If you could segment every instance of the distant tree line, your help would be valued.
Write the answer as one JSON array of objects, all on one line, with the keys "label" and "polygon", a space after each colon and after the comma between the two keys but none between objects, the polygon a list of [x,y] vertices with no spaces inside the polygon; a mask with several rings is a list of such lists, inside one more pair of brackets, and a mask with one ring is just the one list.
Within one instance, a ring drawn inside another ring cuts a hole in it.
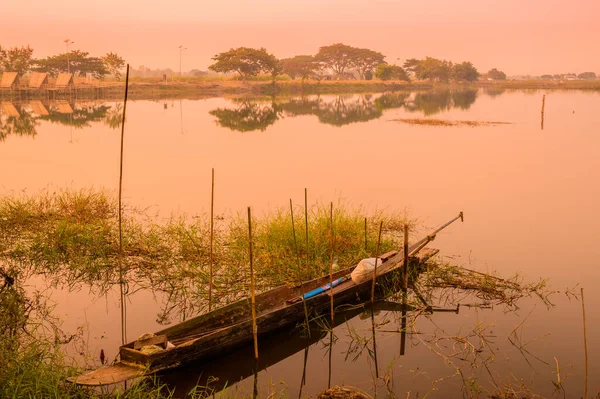
[{"label": "distant tree line", "polygon": [[541,76],[541,79],[548,80],[570,80],[574,79],[591,80],[596,79],[597,77],[596,73],[592,72],[585,72],[578,74],[573,73],[559,74],[545,74]]},{"label": "distant tree line", "polygon": [[[490,80],[506,80],[506,74],[495,67],[483,75],[468,61],[458,63],[429,57],[422,59],[408,58],[402,66],[386,63],[384,54],[371,49],[355,47],[340,43],[336,43],[326,46],[322,46],[315,55],[298,55],[290,58],[278,59],[264,48],[257,49],[245,47],[234,48],[216,55],[211,59],[215,62],[208,67],[210,71],[218,73],[237,73],[243,80],[262,74],[272,76],[273,82],[278,75],[287,75],[293,79],[356,79],[370,80],[374,77],[381,80],[396,80],[409,81],[413,79],[435,82],[471,82],[479,79]],[[6,48],[0,47],[0,71],[13,71],[22,74],[32,71],[46,72],[53,76],[69,71],[77,76],[91,73],[93,77],[101,79],[110,74],[119,78],[126,62],[118,54],[110,52],[101,57],[90,56],[88,52],[78,50],[38,59],[33,57],[33,49],[29,46]],[[596,79],[595,72],[584,72],[579,74],[543,75],[542,79]],[[171,69],[159,69],[153,70],[141,67],[136,71],[132,71],[134,76],[153,76],[174,75]],[[194,76],[206,76],[207,72],[192,70],[187,75]]]},{"label": "distant tree line", "polygon": [[33,57],[33,49],[29,46],[25,46],[9,48],[4,48],[0,45],[0,71],[9,71],[24,74],[30,71],[41,72],[46,72],[51,76],[56,76],[60,73],[70,72],[77,76],[84,76],[90,72],[94,78],[101,79],[110,74],[119,78],[126,62],[118,54],[110,52],[102,57],[91,57],[88,52],[75,50],[60,54],[37,59]]},{"label": "distant tree line", "polygon": [[[481,75],[471,62],[454,63],[429,57],[422,59],[408,59],[403,66],[387,63],[383,54],[372,49],[354,47],[340,43],[321,47],[316,55],[300,55],[279,60],[264,48],[258,49],[241,47],[217,54],[212,58],[215,62],[208,67],[210,71],[225,73],[236,73],[245,80],[249,77],[263,73],[272,76],[274,80],[278,74],[284,74],[294,79],[299,78],[303,81],[310,78],[319,80],[324,79],[350,79],[357,78],[365,80],[370,80],[375,77],[381,80],[398,80],[409,81],[413,79],[447,82],[451,81],[462,82],[476,81]],[[506,79],[506,75],[494,68],[485,75],[491,79]]]}]

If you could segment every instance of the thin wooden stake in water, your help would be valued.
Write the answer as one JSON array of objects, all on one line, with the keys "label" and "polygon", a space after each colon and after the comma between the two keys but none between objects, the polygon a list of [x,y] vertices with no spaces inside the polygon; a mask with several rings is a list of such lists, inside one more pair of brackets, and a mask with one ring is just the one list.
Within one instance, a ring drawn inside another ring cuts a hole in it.
[{"label": "thin wooden stake in water", "polygon": [[545,100],[545,95],[544,93],[542,100],[541,117],[541,130],[545,129],[544,128],[544,118]]},{"label": "thin wooden stake in water", "polygon": [[364,236],[365,245],[364,247],[366,253],[367,251],[367,235],[368,237],[367,230],[367,219],[365,216],[364,223]]},{"label": "thin wooden stake in water", "polygon": [[213,277],[213,268],[214,263],[213,256],[214,234],[214,189],[215,181],[214,168],[212,168],[212,173],[211,196],[211,203],[210,226],[210,258],[209,281],[209,313],[212,309],[212,299]]},{"label": "thin wooden stake in water", "polygon": [[404,236],[403,249],[404,253],[403,264],[403,290],[406,291],[408,287],[408,267],[409,263],[408,244],[409,241],[408,236],[408,226],[406,223],[404,226]]},{"label": "thin wooden stake in water", "polygon": [[377,266],[379,254],[381,235],[382,231],[383,221],[381,221],[380,224],[379,228],[378,239],[376,247],[375,266],[374,265],[372,284],[371,301],[372,305],[374,303],[375,295],[375,290],[377,274]]},{"label": "thin wooden stake in water", "polygon": [[258,360],[259,355],[258,354],[257,324],[256,319],[255,289],[254,284],[253,257],[252,225],[251,213],[251,209],[252,208],[248,207],[248,216],[249,238],[249,251],[250,273],[250,287],[251,301],[252,323],[253,328],[254,348],[255,359]]},{"label": "thin wooden stake in water", "polygon": [[298,262],[299,269],[300,269],[301,263],[299,254],[297,241],[295,229],[295,225],[293,207],[292,199],[290,197],[290,208],[291,220],[293,236],[295,249],[296,254]]},{"label": "thin wooden stake in water", "polygon": [[[294,216],[292,199],[290,199],[290,206],[291,218],[293,234],[295,249],[298,262],[298,269],[300,273],[301,261],[297,243],[295,228]],[[307,308],[306,301],[302,298],[305,316],[305,326],[309,339],[311,335],[309,325],[308,309]]]},{"label": "thin wooden stake in water", "polygon": [[333,260],[334,238],[333,215],[333,202],[331,202],[330,213],[330,272],[330,309],[331,323],[331,327],[333,330],[334,322],[334,303],[333,280]]},{"label": "thin wooden stake in water", "polygon": [[119,252],[118,256],[119,276],[120,293],[121,321],[122,346],[125,344],[127,339],[126,334],[126,305],[123,274],[122,262],[123,246],[122,219],[122,194],[123,172],[124,140],[124,134],[126,111],[128,92],[129,64],[127,64],[126,73],[124,103],[121,127],[120,158],[119,188],[118,199],[119,215],[118,213],[119,235]]},{"label": "thin wooden stake in water", "polygon": [[586,322],[586,317],[584,301],[584,295],[583,288],[581,288],[582,311],[583,313],[583,321],[584,343],[585,365],[585,380],[584,399],[588,399],[588,356],[587,345]]}]

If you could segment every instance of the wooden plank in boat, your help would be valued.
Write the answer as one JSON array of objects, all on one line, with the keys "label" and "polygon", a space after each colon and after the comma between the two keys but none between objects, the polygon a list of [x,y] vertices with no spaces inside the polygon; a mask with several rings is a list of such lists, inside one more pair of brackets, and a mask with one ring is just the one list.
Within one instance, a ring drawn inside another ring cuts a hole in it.
[{"label": "wooden plank in boat", "polygon": [[78,385],[95,386],[109,385],[144,376],[145,374],[145,369],[136,365],[131,365],[120,362],[116,363],[116,364],[98,369],[78,376],[68,378],[67,380]]},{"label": "wooden plank in boat", "polygon": [[390,258],[398,253],[399,252],[395,250],[391,250],[393,251],[390,251],[381,255],[380,258],[383,262],[387,261]]}]

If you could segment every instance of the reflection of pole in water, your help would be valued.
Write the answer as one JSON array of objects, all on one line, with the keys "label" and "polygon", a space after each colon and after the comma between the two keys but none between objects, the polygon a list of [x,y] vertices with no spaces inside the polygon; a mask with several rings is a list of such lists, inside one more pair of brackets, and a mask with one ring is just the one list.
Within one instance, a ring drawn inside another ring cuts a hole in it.
[{"label": "reflection of pole in water", "polygon": [[73,143],[72,130],[72,114],[69,114],[69,118],[70,122],[69,124],[70,128],[70,142],[68,143],[72,144]]},{"label": "reflection of pole in water", "polygon": [[541,118],[541,130],[544,130],[544,119],[545,101],[545,93],[542,98]]},{"label": "reflection of pole in water", "polygon": [[331,326],[330,335],[330,339],[329,358],[328,379],[328,389],[331,388],[332,365],[332,361],[333,343],[333,325]]},{"label": "reflection of pole in water", "polygon": [[372,330],[373,350],[374,359],[375,365],[375,370],[376,378],[379,378],[378,369],[377,351],[376,342],[375,326],[374,317],[374,305],[375,304],[371,303],[371,312]]},{"label": "reflection of pole in water", "polygon": [[180,98],[180,120],[181,134],[183,134],[183,118],[182,105],[182,101]]},{"label": "reflection of pole in water", "polygon": [[254,369],[254,373],[253,392],[253,399],[256,399],[258,396],[258,374],[259,366],[258,362],[259,362],[258,358],[255,358]]},{"label": "reflection of pole in water", "polygon": [[407,316],[406,318],[407,310],[407,295],[405,291],[403,294],[402,304],[401,319],[401,335],[400,350],[400,354],[402,357],[405,353],[406,334],[407,322]]},{"label": "reflection of pole in water", "polygon": [[298,399],[300,399],[302,394],[303,387],[306,383],[306,372],[308,355],[309,347],[308,345],[305,349],[304,353],[303,372],[301,380],[301,383],[299,391]]}]

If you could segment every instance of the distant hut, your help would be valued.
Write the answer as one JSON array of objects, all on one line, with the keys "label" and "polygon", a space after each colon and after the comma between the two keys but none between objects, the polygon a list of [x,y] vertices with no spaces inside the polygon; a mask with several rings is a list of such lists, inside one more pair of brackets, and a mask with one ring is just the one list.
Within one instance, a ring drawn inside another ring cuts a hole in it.
[{"label": "distant hut", "polygon": [[48,74],[44,72],[33,72],[31,75],[29,82],[29,86],[27,86],[31,89],[40,89],[48,84]]},{"label": "distant hut", "polygon": [[57,80],[55,86],[57,88],[66,88],[71,87],[74,85],[73,78],[73,74],[67,73],[62,73],[58,75]]},{"label": "distant hut", "polygon": [[18,84],[18,73],[16,72],[4,72],[0,80],[0,88],[3,89],[16,89]]}]

